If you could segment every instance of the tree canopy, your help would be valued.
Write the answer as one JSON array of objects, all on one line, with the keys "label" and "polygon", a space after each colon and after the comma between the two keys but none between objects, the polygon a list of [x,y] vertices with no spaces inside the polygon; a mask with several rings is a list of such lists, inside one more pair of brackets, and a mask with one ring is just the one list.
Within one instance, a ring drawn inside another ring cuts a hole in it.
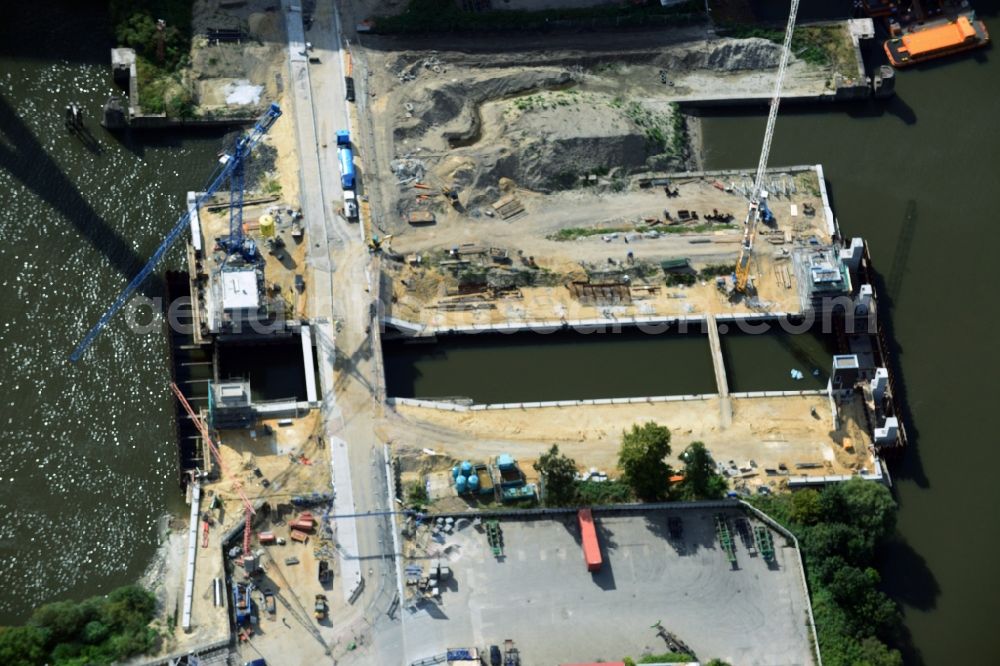
[{"label": "tree canopy", "polygon": [[552,445],[548,452],[544,453],[533,466],[543,479],[546,504],[553,506],[563,506],[574,503],[576,497],[576,477],[577,469],[575,461],[560,452],[557,445]]},{"label": "tree canopy", "polygon": [[641,425],[635,425],[628,431],[623,432],[622,441],[619,451],[618,466],[622,472],[622,479],[630,486],[637,497],[646,502],[665,500],[668,493],[671,470],[665,459],[670,453],[670,430],[651,421]]},{"label": "tree canopy", "polygon": [[724,477],[718,474],[714,460],[702,442],[698,441],[692,443],[679,455],[685,465],[683,471],[684,479],[679,485],[678,489],[683,499],[691,500],[716,499],[723,497],[727,488],[727,483]]},{"label": "tree canopy", "polygon": [[798,537],[805,561],[818,636],[824,662],[828,666],[902,666],[902,657],[897,650],[890,649],[886,643],[899,635],[901,620],[899,607],[878,588],[881,579],[874,566],[877,548],[894,533],[897,507],[887,487],[872,481],[853,478],[850,482],[828,485],[820,491],[808,489],[754,500],[762,509],[786,524]]},{"label": "tree canopy", "polygon": [[[130,47],[149,61],[169,71],[175,69],[187,57],[190,47],[191,23],[191,0],[111,0],[110,5],[112,19],[115,25],[115,37],[120,45]],[[156,23],[160,20],[164,21],[162,29]]]},{"label": "tree canopy", "polygon": [[82,602],[61,601],[44,605],[35,610],[26,625],[15,627],[0,627],[0,663],[11,666],[33,666],[39,664],[51,664],[55,666],[87,666],[112,663],[124,660],[131,656],[149,651],[155,643],[156,633],[149,625],[155,611],[155,600],[152,594],[138,586],[125,586],[104,597],[95,597]]}]

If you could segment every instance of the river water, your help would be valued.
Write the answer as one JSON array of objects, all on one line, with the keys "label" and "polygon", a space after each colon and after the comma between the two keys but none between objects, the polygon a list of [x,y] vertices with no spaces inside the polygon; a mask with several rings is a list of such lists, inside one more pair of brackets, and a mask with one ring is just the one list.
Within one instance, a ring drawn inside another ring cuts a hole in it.
[{"label": "river water", "polygon": [[[207,179],[220,143],[219,135],[114,137],[97,126],[98,110],[111,88],[108,63],[111,40],[103,3],[40,2],[10,4],[0,25],[0,191],[4,205],[0,231],[0,283],[4,288],[0,367],[0,512],[0,582],[8,593],[0,596],[0,624],[21,621],[29,608],[45,600],[84,597],[137,577],[151,558],[163,509],[180,510],[164,338],[131,335],[121,321],[111,326],[80,365],[69,365],[65,355],[170,227],[183,206],[184,192]],[[910,412],[911,449],[894,469],[902,538],[887,551],[881,568],[888,590],[905,605],[910,662],[936,664],[955,659],[987,664],[1000,647],[994,621],[1000,611],[1000,578],[994,566],[1000,510],[988,478],[973,472],[1000,468],[1000,449],[983,423],[997,394],[993,382],[1000,368],[992,335],[998,321],[994,299],[1000,142],[1000,69],[994,49],[898,74],[898,97],[887,105],[784,109],[778,124],[771,164],[823,163],[843,232],[865,235],[883,274]],[[444,345],[408,374],[389,386],[402,394],[472,397],[479,401],[584,397],[714,390],[706,344],[700,339],[619,342],[655,359],[652,372],[619,349],[599,360],[586,342],[574,358],[561,343],[536,351],[537,341],[525,342],[529,356],[502,355],[497,341],[484,338],[469,347]],[[723,336],[732,389],[786,388],[788,367],[799,367],[813,383],[810,364],[826,372],[829,352],[821,340],[759,336],[757,340]],[[703,118],[708,168],[754,166],[763,128],[763,113],[727,113]],[[554,396],[555,387],[541,376],[528,393],[512,397],[508,389],[543,358],[575,373],[570,394]],[[91,138],[85,142],[64,133],[61,110],[71,101],[84,105]],[[440,359],[450,355],[488,380],[474,385],[453,373],[441,375]],[[608,387],[581,383],[598,374],[587,362],[622,368]],[[1000,34],[998,1],[975,3],[995,34]],[[913,213],[912,234],[902,233],[908,209]]]},{"label": "river water", "polygon": [[[886,282],[881,294],[892,299],[891,318],[911,417],[911,449],[894,469],[901,539],[885,552],[881,570],[888,591],[903,604],[909,636],[908,663],[998,663],[1000,635],[995,629],[1000,610],[1000,575],[996,566],[1000,505],[993,491],[990,471],[1000,468],[1000,452],[993,427],[985,418],[995,407],[1000,360],[994,334],[1000,319],[995,299],[1000,193],[1000,130],[1000,53],[994,48],[898,73],[897,98],[885,106],[803,109],[784,107],[778,121],[770,162],[776,165],[823,163],[843,234],[863,235],[870,243],[875,263]],[[756,163],[764,122],[764,113],[736,114],[729,112],[703,118],[707,168],[746,167]],[[1000,2],[973,3],[993,35],[1000,34]],[[903,233],[909,210],[913,233]]]},{"label": "river water", "polygon": [[[164,335],[133,336],[120,318],[110,326],[85,359],[73,366],[66,355],[152,251],[183,209],[186,190],[198,187],[210,175],[221,139],[218,133],[192,137],[134,136],[122,140],[99,128],[100,107],[112,89],[109,64],[111,40],[104,2],[45,1],[6,4],[0,27],[0,257],[0,309],[0,422],[0,586],[0,625],[21,621],[35,604],[59,598],[80,598],[136,579],[149,563],[156,544],[158,519],[167,511],[184,508],[176,481],[176,459]],[[63,110],[71,101],[83,106],[88,134],[81,138],[68,135],[63,126]],[[170,260],[179,266],[181,254],[175,251]]]}]

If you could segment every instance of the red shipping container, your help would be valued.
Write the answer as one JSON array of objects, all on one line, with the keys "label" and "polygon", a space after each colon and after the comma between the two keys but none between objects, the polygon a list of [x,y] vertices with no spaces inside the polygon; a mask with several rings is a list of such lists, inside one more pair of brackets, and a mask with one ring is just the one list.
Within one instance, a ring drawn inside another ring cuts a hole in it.
[{"label": "red shipping container", "polygon": [[603,562],[597,535],[591,510],[589,508],[578,511],[578,520],[581,532],[583,552],[588,571],[593,572],[599,571]]},{"label": "red shipping container", "polygon": [[303,532],[293,529],[290,532],[290,536],[292,540],[302,542],[306,542],[309,535]]},{"label": "red shipping container", "polygon": [[290,523],[290,528],[305,531],[311,531],[314,527],[313,520],[300,520],[302,519]]},{"label": "red shipping container", "polygon": [[274,544],[276,541],[276,536],[271,532],[263,531],[258,533],[258,540],[260,544]]}]

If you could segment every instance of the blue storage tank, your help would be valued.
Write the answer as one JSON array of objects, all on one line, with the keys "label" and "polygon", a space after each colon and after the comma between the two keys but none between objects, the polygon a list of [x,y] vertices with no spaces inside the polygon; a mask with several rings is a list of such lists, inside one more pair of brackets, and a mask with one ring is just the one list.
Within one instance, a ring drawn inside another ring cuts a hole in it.
[{"label": "blue storage tank", "polygon": [[469,491],[474,492],[478,491],[479,487],[479,480],[478,475],[474,474],[468,477],[468,487]]},{"label": "blue storage tank", "polygon": [[473,468],[471,462],[467,461],[463,461],[461,464],[461,474],[465,476],[469,476],[472,472]]},{"label": "blue storage tank", "polygon": [[453,479],[457,479],[460,473],[459,468],[458,466],[453,466],[452,470],[451,471],[453,478]]},{"label": "blue storage tank", "polygon": [[468,484],[467,477],[460,475],[456,479],[455,485],[456,487],[456,491],[460,494],[467,492],[467,486]]},{"label": "blue storage tank", "polygon": [[342,187],[347,190],[353,190],[355,186],[355,171],[353,161],[353,153],[349,147],[341,147],[338,152],[338,156],[341,173]]}]

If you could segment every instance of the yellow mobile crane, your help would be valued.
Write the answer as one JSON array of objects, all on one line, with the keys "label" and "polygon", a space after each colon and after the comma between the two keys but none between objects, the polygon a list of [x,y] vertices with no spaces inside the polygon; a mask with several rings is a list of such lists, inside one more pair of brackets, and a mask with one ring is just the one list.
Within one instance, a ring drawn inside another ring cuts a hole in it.
[{"label": "yellow mobile crane", "polygon": [[774,219],[767,205],[767,192],[763,188],[763,179],[767,164],[780,102],[781,91],[789,57],[799,0],[792,0],[776,79],[764,136],[762,148],[753,185],[749,198],[749,205],[740,252],[736,265],[734,285],[736,292],[746,294],[750,289],[750,265],[758,221],[762,220],[766,223]]}]

